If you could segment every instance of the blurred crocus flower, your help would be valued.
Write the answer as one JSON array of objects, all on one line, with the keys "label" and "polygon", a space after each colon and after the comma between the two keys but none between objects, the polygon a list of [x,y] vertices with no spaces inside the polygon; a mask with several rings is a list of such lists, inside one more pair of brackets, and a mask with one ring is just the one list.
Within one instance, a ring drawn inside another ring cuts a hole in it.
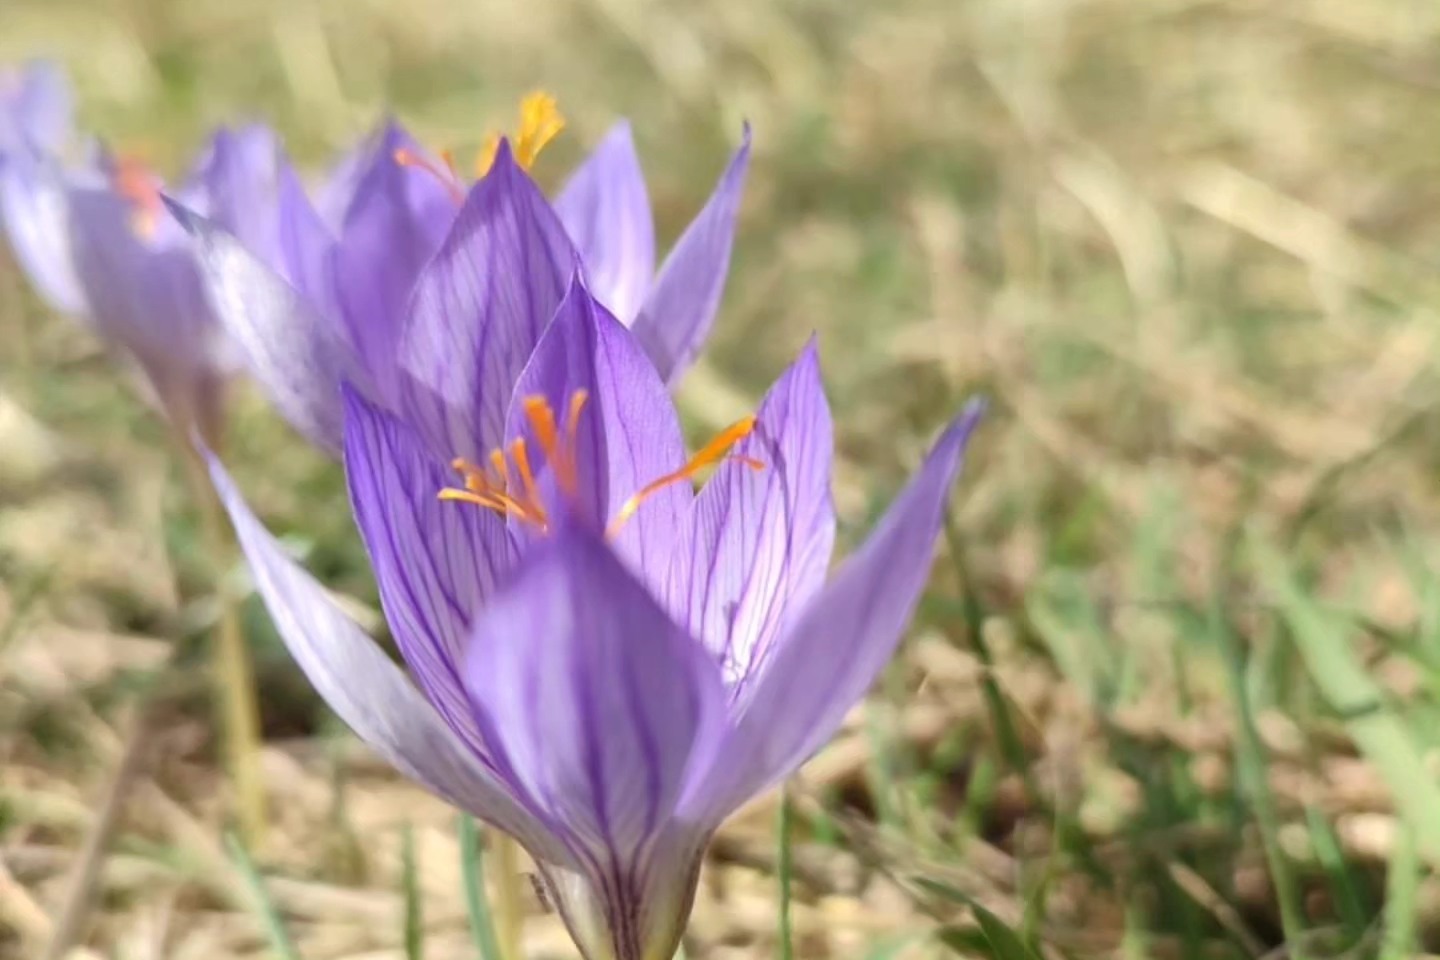
[{"label": "blurred crocus flower", "polygon": [[[185,430],[196,427],[213,439],[218,430],[224,382],[237,366],[239,359],[215,317],[199,273],[189,238],[161,202],[163,182],[143,165],[96,150],[91,161],[76,165],[40,151],[14,151],[0,155],[0,211],[15,254],[39,293],[58,311],[85,319],[103,340],[139,364],[162,409]],[[271,262],[278,256],[274,198],[275,138],[265,127],[217,131],[194,171],[175,192],[189,204],[212,215]]]},{"label": "blurred crocus flower", "polygon": [[73,108],[71,91],[64,73],[55,63],[45,60],[35,60],[20,66],[0,66],[0,155],[21,151],[46,154],[54,154],[64,149],[73,136]]},{"label": "blurred crocus flower", "polygon": [[[421,270],[392,354],[394,394],[381,398],[372,382],[344,381],[338,426],[352,508],[375,571],[384,612],[410,677],[348,619],[255,517],[218,463],[211,467],[265,602],[294,657],[337,713],[394,766],[447,800],[515,836],[531,853],[573,936],[588,960],[670,960],[689,914],[703,849],[723,818],[750,797],[787,776],[832,734],[891,656],[927,579],[942,511],[979,409],[970,408],[950,425],[865,544],[827,579],[836,525],[831,496],[832,425],[813,345],[774,385],[756,411],[687,458],[676,409],[644,342],[585,288],[563,224],[503,144],[490,173],[471,193],[440,253]],[[315,351],[279,371],[292,384],[306,373],[345,380],[334,361]],[[715,473],[697,494],[691,478],[712,467]]]},{"label": "blurred crocus flower", "polygon": [[[469,287],[463,295],[479,301],[491,293],[476,286],[482,268],[463,264],[472,257],[459,240],[473,232],[465,223],[479,215],[475,204],[495,202],[481,186],[497,160],[498,148],[483,151],[475,168],[481,184],[465,184],[448,154],[436,160],[393,122],[341,161],[312,201],[291,169],[279,171],[279,258],[267,264],[266,254],[202,225],[205,273],[222,317],[283,415],[316,444],[337,455],[341,447],[338,372],[370,384],[387,406],[396,406],[406,377],[426,375],[395,362],[411,300],[435,295],[417,280],[433,257],[455,261],[454,282]],[[578,254],[589,288],[636,336],[665,380],[673,381],[688,367],[708,333],[722,297],[749,148],[749,132],[704,208],[682,235],[656,277],[652,214],[628,125],[614,127],[561,191],[552,207],[540,196],[547,222],[561,225],[556,236],[518,235],[506,271],[568,277]],[[563,124],[551,98],[538,93],[523,101],[518,135],[507,149],[503,180],[528,167]],[[316,368],[297,371],[295,353],[301,340],[310,346],[301,352]],[[450,320],[457,332],[471,325],[466,306]]]}]

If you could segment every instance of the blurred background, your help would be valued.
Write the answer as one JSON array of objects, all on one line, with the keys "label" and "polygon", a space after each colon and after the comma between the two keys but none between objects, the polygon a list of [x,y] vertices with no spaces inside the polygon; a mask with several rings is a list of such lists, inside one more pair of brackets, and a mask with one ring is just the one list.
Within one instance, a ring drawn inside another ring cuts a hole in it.
[{"label": "blurred background", "polygon": [[[535,169],[551,188],[619,116],[632,118],[665,245],[699,207],[748,118],[756,144],[728,290],[711,350],[680,391],[687,424],[697,438],[746,412],[813,331],[818,333],[837,425],[842,543],[858,539],[945,419],[973,392],[994,402],[968,463],[921,617],[881,688],[792,785],[792,862],[780,870],[776,796],[761,799],[721,832],[704,876],[687,955],[709,960],[775,956],[781,872],[791,898],[798,958],[1083,957],[1166,958],[1411,957],[1440,952],[1440,271],[1440,7],[1431,0],[691,0],[251,0],[2,0],[0,63],[50,54],[72,73],[85,127],[175,174],[214,124],[257,118],[280,128],[293,155],[318,170],[391,110],[428,145],[466,149],[512,121],[519,96],[538,86],[555,93],[570,124]],[[214,621],[213,574],[159,425],[84,329],[46,313],[10,260],[0,262],[0,957],[37,957],[132,728],[134,693],[176,643]],[[470,957],[453,814],[377,765],[341,731],[295,672],[253,598],[245,619],[261,672],[272,830],[253,858],[304,960],[406,957],[401,837],[413,832],[429,960]],[[194,683],[169,697],[120,821],[79,957],[239,959],[271,956],[253,888],[221,839],[230,805],[199,662]],[[309,450],[243,387],[229,457],[251,500],[373,627],[375,598],[336,468]],[[556,922],[526,890],[532,956],[572,957]]]}]

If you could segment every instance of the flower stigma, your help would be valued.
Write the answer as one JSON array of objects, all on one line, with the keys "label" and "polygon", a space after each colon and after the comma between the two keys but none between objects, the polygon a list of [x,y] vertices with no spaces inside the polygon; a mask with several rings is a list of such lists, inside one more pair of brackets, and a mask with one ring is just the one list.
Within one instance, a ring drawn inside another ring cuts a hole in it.
[{"label": "flower stigma", "polygon": [[[530,170],[543,150],[564,128],[565,120],[553,95],[543,91],[535,91],[522,98],[519,107],[519,122],[513,141],[513,153],[516,163],[524,170]],[[416,169],[432,176],[443,185],[457,205],[463,203],[466,185],[458,172],[452,152],[448,150],[439,151],[439,162],[414,150],[402,147],[393,151],[393,161],[400,166]],[[474,173],[477,179],[485,176],[493,165],[501,137],[501,133],[491,132],[475,158]]]},{"label": "flower stigma", "polygon": [[[464,487],[443,487],[438,494],[439,500],[469,503],[548,531],[550,514],[534,474],[526,438],[518,437],[505,446],[491,450],[484,466],[457,457],[450,465],[463,478]],[[576,390],[569,398],[563,425],[545,396],[529,395],[520,402],[535,442],[544,456],[561,494],[572,500],[578,497],[580,486],[577,445],[579,419],[588,399],[588,391]],[[649,497],[670,485],[692,479],[708,467],[731,460],[754,470],[764,469],[764,464],[748,455],[731,455],[731,448],[753,432],[757,417],[750,415],[725,428],[679,468],[648,483],[624,501],[606,528],[606,537],[613,540]]]}]

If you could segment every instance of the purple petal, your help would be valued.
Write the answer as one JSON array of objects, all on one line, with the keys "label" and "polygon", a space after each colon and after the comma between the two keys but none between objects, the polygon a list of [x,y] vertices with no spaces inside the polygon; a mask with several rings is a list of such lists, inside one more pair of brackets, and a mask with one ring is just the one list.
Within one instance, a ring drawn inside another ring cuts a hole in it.
[{"label": "purple petal", "polygon": [[21,152],[0,156],[0,212],[15,257],[39,293],[54,310],[71,315],[87,313],[87,305],[76,273],[68,225],[65,176],[53,161]]},{"label": "purple petal", "polygon": [[347,211],[334,262],[336,287],[344,320],[361,358],[382,388],[386,388],[411,293],[422,269],[438,249],[455,218],[459,203],[432,173],[399,163],[395,154],[403,150],[420,156],[420,148],[398,125],[391,123],[383,130]]},{"label": "purple petal", "polygon": [[235,130],[220,128],[212,137],[207,156],[201,162],[194,177],[195,187],[204,198],[202,208],[215,223],[232,234],[265,264],[273,269],[281,269],[278,221],[278,177],[281,165],[279,140],[272,131],[262,125],[251,125]]},{"label": "purple petal", "polygon": [[817,595],[752,676],[745,696],[732,707],[735,729],[709,780],[688,799],[718,818],[765,787],[786,777],[832,735],[851,706],[863,695],[893,653],[927,581],[943,512],[967,442],[981,414],[981,405],[973,402],[939,439],[922,467],[882,518],[875,531]]},{"label": "purple petal", "polygon": [[721,729],[723,693],[715,666],[703,649],[673,623],[647,591],[596,536],[580,527],[563,528],[524,561],[515,578],[492,602],[476,623],[464,675],[481,727],[498,763],[531,809],[538,810],[567,841],[589,873],[631,878],[641,866],[645,847],[672,826],[672,815],[697,759],[708,760]]},{"label": "purple petal", "polygon": [[[571,397],[581,389],[589,395],[577,421],[574,456],[578,490],[573,510],[595,529],[603,530],[617,515],[623,503],[646,484],[679,468],[685,461],[684,443],[674,405],[649,361],[631,334],[575,281],[517,383],[508,418],[507,437],[526,437],[529,450],[538,448],[522,408],[525,397],[544,396],[563,424]],[[688,481],[657,490],[618,530],[611,546],[646,578],[657,582],[665,570],[673,541],[693,497]],[[547,504],[557,504],[564,494],[555,488],[553,473],[546,469],[541,481]]]},{"label": "purple petal", "polygon": [[337,242],[311,203],[297,174],[286,162],[277,172],[276,223],[279,264],[269,265],[305,298],[316,312],[330,320],[332,328],[349,343],[358,360],[358,351],[343,320],[335,268]]},{"label": "purple petal", "polygon": [[438,457],[460,456],[472,460],[504,442],[505,417],[514,385],[565,293],[578,263],[563,227],[534,183],[517,167],[503,142],[490,173],[472,189],[444,246],[420,275],[398,351],[401,379],[397,406],[419,427]]},{"label": "purple petal", "polygon": [[330,454],[338,456],[343,446],[340,383],[344,381],[368,387],[368,379],[357,365],[350,344],[330,319],[318,312],[285,281],[262,263],[233,237],[208,220],[170,200],[169,209],[192,238],[195,257],[210,300],[223,327],[238,346],[253,375],[258,379],[281,414],[303,435]]},{"label": "purple petal", "polygon": [[374,137],[366,137],[343,153],[332,165],[328,174],[316,190],[315,207],[324,224],[337,234],[342,230],[345,216],[360,181],[366,172],[369,159],[374,149]]},{"label": "purple petal", "polygon": [[65,146],[73,134],[73,99],[68,79],[60,66],[48,60],[34,60],[13,72],[0,72],[0,152],[15,150],[29,150],[52,155]]},{"label": "purple petal", "polygon": [[152,245],[137,234],[132,224],[133,208],[126,200],[104,189],[72,188],[68,195],[68,224],[77,272],[91,320],[102,337],[134,354],[154,380],[163,400],[184,405],[194,398],[186,396],[185,384],[217,374],[228,359],[227,346],[215,321],[190,252],[181,245]]},{"label": "purple petal", "polygon": [[720,659],[728,683],[738,686],[824,580],[834,542],[835,520],[830,488],[833,441],[830,415],[823,388],[817,352],[813,341],[790,369],[776,382],[759,408],[753,432],[733,452],[764,464],[758,471],[739,463],[723,464],[695,501],[684,548],[678,548],[671,563],[670,592],[672,612]]},{"label": "purple petal", "polygon": [[650,203],[628,121],[616,124],[558,194],[554,206],[584,262],[587,282],[594,296],[627,325],[635,319],[655,274],[655,239]]},{"label": "purple petal", "polygon": [[279,543],[255,518],[219,462],[210,457],[210,472],[230,516],[259,591],[281,636],[302,670],[336,714],[386,761],[442,798],[514,835],[539,855],[569,862],[569,856],[501,782],[445,724],[395,664],[358,627],[341,613],[322,586],[285,554]]},{"label": "purple petal", "polygon": [[398,646],[415,679],[440,714],[478,755],[486,753],[460,680],[460,661],[475,615],[513,562],[513,548],[501,517],[473,504],[440,501],[437,493],[460,482],[444,465],[434,461],[410,430],[351,390],[345,389],[345,467],[354,515],[372,562],[385,614]]},{"label": "purple petal", "polygon": [[729,266],[736,219],[750,153],[750,132],[747,124],[741,147],[734,155],[706,206],[681,236],[667,258],[654,285],[632,328],[666,382],[673,384],[689,368],[707,336],[719,306]]}]

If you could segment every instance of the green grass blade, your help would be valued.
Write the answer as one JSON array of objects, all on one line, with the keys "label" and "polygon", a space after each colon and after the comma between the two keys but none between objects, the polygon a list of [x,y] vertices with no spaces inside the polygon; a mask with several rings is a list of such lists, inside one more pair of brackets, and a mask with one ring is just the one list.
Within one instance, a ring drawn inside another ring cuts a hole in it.
[{"label": "green grass blade", "polygon": [[456,821],[461,858],[461,868],[468,916],[473,940],[482,960],[503,960],[493,922],[487,892],[484,886],[484,852],[476,822],[471,816],[461,813]]},{"label": "green grass blade", "polygon": [[423,960],[423,910],[418,878],[413,828],[408,822],[402,833],[402,878],[404,905],[404,941],[407,960]]},{"label": "green grass blade", "polygon": [[778,947],[780,960],[793,960],[791,904],[791,886],[793,869],[791,843],[791,833],[793,816],[787,790],[782,787],[782,795],[778,813],[777,834],[778,851],[777,870],[779,889],[778,920]]},{"label": "green grass blade", "polygon": [[1376,960],[1407,960],[1414,956],[1417,937],[1417,899],[1420,877],[1420,863],[1412,832],[1402,824],[1397,833],[1391,854],[1386,885],[1382,940]]},{"label": "green grass blade", "polygon": [[283,920],[270,897],[264,884],[264,880],[245,846],[235,834],[226,834],[226,844],[244,879],[254,902],[254,906],[263,923],[267,939],[272,949],[281,960],[302,960],[301,956],[290,937]]},{"label": "green grass blade", "polygon": [[1325,700],[1342,718],[1348,733],[1388,786],[1401,819],[1410,826],[1421,855],[1430,865],[1440,864],[1440,787],[1431,777],[1414,734],[1387,704],[1384,694],[1352,647],[1348,621],[1325,609],[1301,589],[1284,559],[1273,547],[1253,538],[1250,545],[1262,583],[1274,600],[1311,677]]},{"label": "green grass blade", "polygon": [[1350,944],[1358,943],[1365,937],[1371,914],[1364,905],[1360,885],[1356,883],[1333,828],[1316,807],[1308,804],[1305,811],[1312,846],[1329,879],[1332,896]]}]

